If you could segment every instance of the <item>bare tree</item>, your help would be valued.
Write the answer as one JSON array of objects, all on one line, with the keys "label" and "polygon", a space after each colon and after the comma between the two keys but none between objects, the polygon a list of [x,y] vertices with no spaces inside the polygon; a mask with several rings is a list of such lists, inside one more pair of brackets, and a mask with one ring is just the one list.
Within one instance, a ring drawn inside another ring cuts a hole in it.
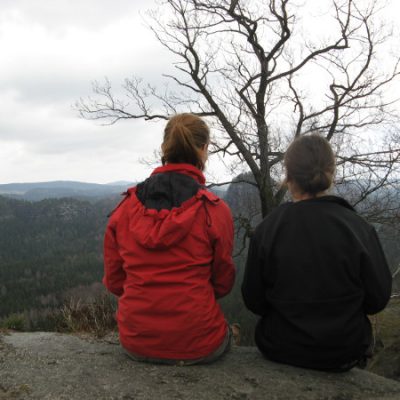
[{"label": "bare tree", "polygon": [[165,91],[144,83],[136,77],[124,80],[125,99],[114,96],[110,82],[94,85],[94,98],[82,99],[76,104],[83,118],[105,121],[111,125],[123,119],[166,119],[173,113],[189,111],[209,118],[216,132],[212,151],[247,166],[254,178],[247,183],[257,186],[263,216],[280,203],[286,190],[275,183],[281,179],[283,157],[286,147],[295,137],[318,131],[331,141],[338,158],[337,184],[353,182],[353,204],[367,204],[368,198],[375,213],[371,200],[378,190],[395,185],[399,167],[400,147],[396,138],[398,116],[395,106],[396,99],[387,95],[399,74],[399,59],[390,55],[388,50],[392,39],[391,32],[379,20],[380,0],[337,0],[313,2],[312,18],[308,9],[298,0],[163,0],[158,11],[151,13],[152,22],[150,26],[160,43],[176,56],[175,74],[164,76],[173,86]]}]

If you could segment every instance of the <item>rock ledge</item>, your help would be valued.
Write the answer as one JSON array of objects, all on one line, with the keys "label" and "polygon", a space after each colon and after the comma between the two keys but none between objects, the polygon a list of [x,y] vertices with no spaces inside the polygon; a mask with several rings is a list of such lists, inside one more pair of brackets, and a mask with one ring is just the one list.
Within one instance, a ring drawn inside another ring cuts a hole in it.
[{"label": "rock ledge", "polygon": [[131,361],[123,352],[114,336],[103,340],[61,334],[41,332],[37,333],[13,333],[0,335],[0,400],[10,399],[71,400],[91,399],[102,400],[141,400],[166,399],[215,400],[223,399],[252,400],[262,399],[277,400],[289,399],[296,400],[400,400],[400,383],[365,371],[355,369],[345,374],[331,374],[297,368],[273,363],[263,359],[255,348],[247,347],[236,347],[222,359],[212,365],[184,367],[158,366]]}]

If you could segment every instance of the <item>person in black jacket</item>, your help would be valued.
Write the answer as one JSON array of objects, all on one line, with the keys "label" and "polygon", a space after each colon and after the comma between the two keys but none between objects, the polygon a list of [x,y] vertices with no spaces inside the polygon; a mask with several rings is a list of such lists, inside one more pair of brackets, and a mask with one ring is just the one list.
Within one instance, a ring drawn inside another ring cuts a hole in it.
[{"label": "person in black jacket", "polygon": [[391,274],[374,227],[361,218],[345,199],[326,194],[332,183],[335,170],[335,158],[328,141],[321,136],[314,134],[301,137],[292,142],[285,155],[286,183],[294,201],[275,208],[260,224],[251,239],[242,289],[242,294],[247,308],[261,317],[256,328],[255,339],[257,346],[264,356],[275,361],[302,367],[332,371],[346,371],[361,363],[372,343],[372,329],[367,315],[376,313],[384,309],[391,295]]}]

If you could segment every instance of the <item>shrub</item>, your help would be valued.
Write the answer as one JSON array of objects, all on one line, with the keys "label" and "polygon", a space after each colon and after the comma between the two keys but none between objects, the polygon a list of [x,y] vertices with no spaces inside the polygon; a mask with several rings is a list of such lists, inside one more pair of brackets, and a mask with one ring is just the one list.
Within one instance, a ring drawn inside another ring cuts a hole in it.
[{"label": "shrub", "polygon": [[63,332],[85,332],[94,334],[98,337],[102,337],[111,331],[116,330],[116,322],[115,317],[116,303],[114,298],[106,294],[104,294],[85,304],[80,300],[71,299],[61,308],[59,321],[57,330]]},{"label": "shrub", "polygon": [[0,327],[4,329],[8,329],[18,331],[24,331],[25,329],[26,324],[25,322],[25,318],[23,314],[10,314],[10,315],[2,320],[0,324]]}]

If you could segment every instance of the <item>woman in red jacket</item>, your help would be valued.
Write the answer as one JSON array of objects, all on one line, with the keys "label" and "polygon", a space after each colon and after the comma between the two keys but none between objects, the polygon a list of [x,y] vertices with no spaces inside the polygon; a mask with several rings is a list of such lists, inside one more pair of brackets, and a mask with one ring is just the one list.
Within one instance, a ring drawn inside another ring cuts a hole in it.
[{"label": "woman in red jacket", "polygon": [[121,345],[133,359],[174,364],[190,364],[213,361],[229,349],[230,335],[227,323],[216,299],[229,294],[234,282],[235,272],[232,260],[233,226],[230,210],[223,201],[204,187],[205,179],[203,174],[209,141],[209,130],[203,119],[191,114],[178,114],[170,119],[165,129],[162,147],[162,166],[155,169],[149,178],[128,191],[125,198],[112,214],[105,233],[104,250],[105,273],[103,282],[107,289],[118,297],[117,318]]}]

